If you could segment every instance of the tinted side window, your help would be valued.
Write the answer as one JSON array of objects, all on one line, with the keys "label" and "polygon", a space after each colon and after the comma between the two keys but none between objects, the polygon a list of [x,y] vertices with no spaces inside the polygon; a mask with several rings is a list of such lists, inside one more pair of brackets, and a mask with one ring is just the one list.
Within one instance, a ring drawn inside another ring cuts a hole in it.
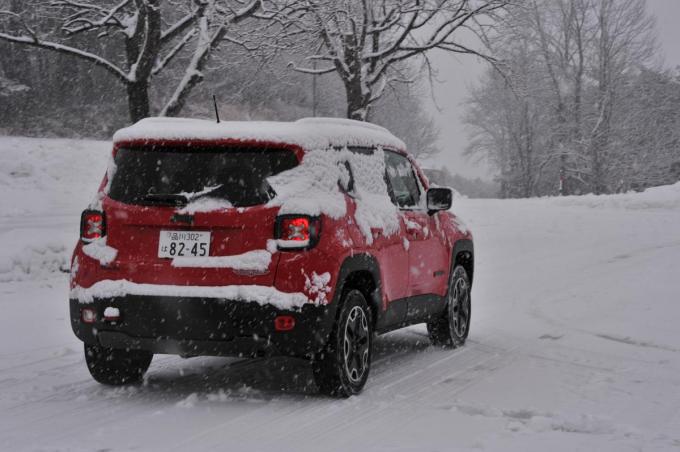
[{"label": "tinted side window", "polygon": [[411,208],[419,205],[421,195],[417,179],[411,164],[407,158],[394,152],[385,151],[386,168],[387,178],[391,187],[391,194],[393,197],[392,201],[398,206],[402,208]]}]

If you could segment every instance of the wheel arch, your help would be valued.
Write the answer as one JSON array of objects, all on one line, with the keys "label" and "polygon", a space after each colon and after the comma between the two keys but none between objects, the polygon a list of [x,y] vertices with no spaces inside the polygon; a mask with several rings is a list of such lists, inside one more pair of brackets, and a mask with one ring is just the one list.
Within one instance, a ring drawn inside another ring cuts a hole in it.
[{"label": "wheel arch", "polygon": [[371,312],[374,327],[381,312],[382,288],[379,265],[376,258],[369,254],[357,254],[348,257],[344,260],[340,268],[338,279],[338,285],[335,292],[334,301],[336,307],[335,314],[336,320],[340,310],[340,305],[347,291],[351,289],[359,290],[364,296]]},{"label": "wheel arch", "polygon": [[466,239],[461,239],[456,241],[453,247],[452,254],[452,263],[451,272],[456,265],[461,265],[466,271],[471,285],[473,281],[474,269],[474,248],[472,240]]}]

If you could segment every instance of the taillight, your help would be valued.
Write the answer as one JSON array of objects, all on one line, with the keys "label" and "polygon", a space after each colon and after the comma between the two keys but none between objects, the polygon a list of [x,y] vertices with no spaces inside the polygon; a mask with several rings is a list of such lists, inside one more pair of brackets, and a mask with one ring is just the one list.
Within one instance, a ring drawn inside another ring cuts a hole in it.
[{"label": "taillight", "polygon": [[284,249],[296,249],[311,248],[318,242],[320,230],[320,221],[318,217],[312,217],[304,215],[282,215],[277,218],[275,236],[279,248]]},{"label": "taillight", "polygon": [[80,229],[81,233],[81,239],[85,242],[89,242],[105,236],[106,232],[106,225],[104,213],[96,210],[86,210],[82,213]]}]

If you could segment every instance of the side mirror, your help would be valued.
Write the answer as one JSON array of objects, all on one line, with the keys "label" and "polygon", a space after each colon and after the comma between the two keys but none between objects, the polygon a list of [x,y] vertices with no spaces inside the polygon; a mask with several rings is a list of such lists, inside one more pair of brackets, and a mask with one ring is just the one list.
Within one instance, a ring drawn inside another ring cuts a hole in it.
[{"label": "side mirror", "polygon": [[434,187],[427,190],[427,208],[430,215],[438,211],[446,210],[450,209],[452,202],[452,191],[450,188],[440,187]]}]

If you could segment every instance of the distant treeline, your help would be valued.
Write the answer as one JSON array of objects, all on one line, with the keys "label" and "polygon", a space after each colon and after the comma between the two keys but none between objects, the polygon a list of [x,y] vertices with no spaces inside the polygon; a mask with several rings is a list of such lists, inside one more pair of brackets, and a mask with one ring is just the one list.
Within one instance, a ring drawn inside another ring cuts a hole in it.
[{"label": "distant treeline", "polygon": [[654,21],[646,10],[646,0],[536,0],[510,11],[497,26],[488,44],[499,59],[496,69],[490,69],[469,95],[465,119],[470,129],[468,154],[488,161],[496,169],[502,197],[524,197],[561,194],[612,193],[671,183],[680,180],[680,79],[678,72],[663,69],[659,63],[660,53],[655,40]]},{"label": "distant treeline", "polygon": [[453,174],[445,166],[440,169],[425,169],[424,171],[430,182],[437,185],[450,187],[460,194],[469,198],[495,198],[499,197],[500,191],[500,187],[498,183],[493,181],[483,180],[479,178],[467,178],[459,174]]}]

